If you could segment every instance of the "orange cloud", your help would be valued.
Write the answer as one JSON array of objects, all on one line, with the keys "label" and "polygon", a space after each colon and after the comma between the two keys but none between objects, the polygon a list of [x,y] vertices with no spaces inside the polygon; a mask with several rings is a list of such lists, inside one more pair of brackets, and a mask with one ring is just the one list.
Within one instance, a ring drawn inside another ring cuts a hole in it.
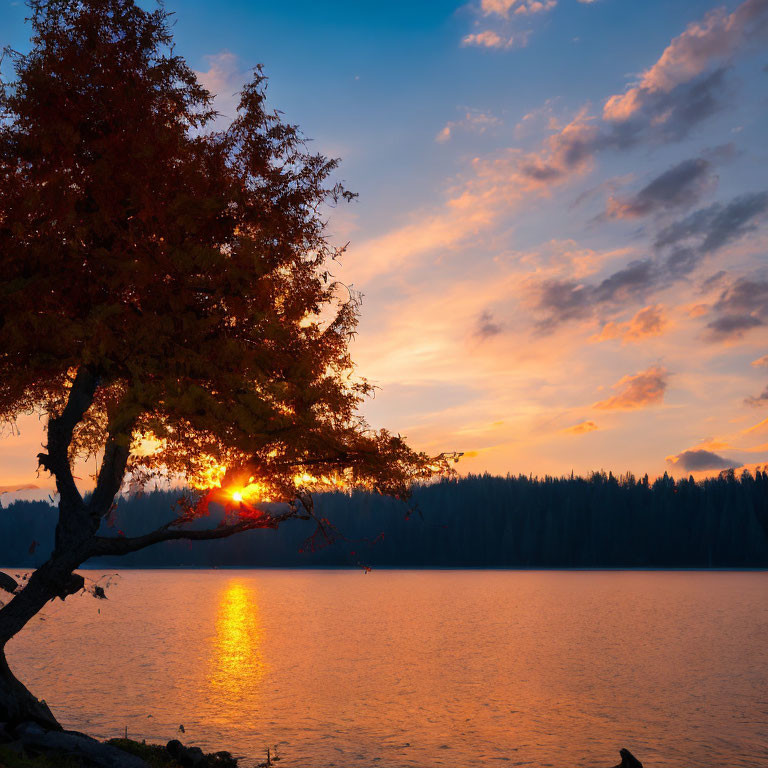
[{"label": "orange cloud", "polygon": [[710,306],[706,304],[698,303],[687,308],[688,316],[694,319],[701,317],[707,314],[710,310]]},{"label": "orange cloud", "polygon": [[624,343],[638,341],[650,337],[661,335],[668,324],[662,305],[653,305],[641,309],[630,321],[623,323],[610,322],[605,325],[600,333],[593,340],[599,342],[618,338],[622,338]]},{"label": "orange cloud", "polygon": [[737,468],[737,472],[740,473],[746,471],[750,472],[753,476],[758,471],[764,472],[768,472],[768,463],[747,463]]},{"label": "orange cloud", "polygon": [[752,361],[751,365],[757,367],[768,367],[768,354],[767,354],[753,361]]},{"label": "orange cloud", "polygon": [[697,445],[694,449],[703,450],[714,451],[731,449],[733,447],[727,442],[712,438],[708,438]]},{"label": "orange cloud", "polygon": [[598,425],[592,421],[584,421],[562,430],[564,433],[577,435],[581,434],[585,434],[599,429]]},{"label": "orange cloud", "polygon": [[768,431],[768,417],[753,426],[746,429],[742,430],[742,434],[751,434],[757,432]]},{"label": "orange cloud", "polygon": [[633,375],[626,375],[616,383],[613,388],[619,390],[617,394],[607,399],[593,404],[594,408],[604,410],[633,410],[657,404],[662,402],[667,387],[668,371],[661,366],[654,366],[646,370]]}]

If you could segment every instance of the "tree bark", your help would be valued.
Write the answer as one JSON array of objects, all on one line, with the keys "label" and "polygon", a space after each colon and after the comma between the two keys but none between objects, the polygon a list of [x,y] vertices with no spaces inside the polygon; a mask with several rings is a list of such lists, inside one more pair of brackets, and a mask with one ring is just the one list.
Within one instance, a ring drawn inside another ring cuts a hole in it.
[{"label": "tree bark", "polygon": [[0,720],[11,725],[27,721],[33,721],[50,730],[61,730],[61,727],[44,701],[39,700],[16,678],[8,665],[4,648],[0,652]]},{"label": "tree bark", "polygon": [[36,698],[14,675],[8,665],[5,652],[6,645],[49,601],[58,597],[63,598],[80,590],[84,583],[82,578],[72,573],[77,565],[75,557],[51,559],[32,574],[27,584],[0,612],[0,721],[12,724],[32,720],[50,729],[61,729],[47,705]]},{"label": "tree bark", "polygon": [[54,551],[50,558],[31,575],[26,585],[0,611],[0,721],[16,723],[26,720],[33,720],[48,728],[61,729],[46,703],[38,701],[13,674],[7,662],[5,651],[8,642],[50,601],[58,597],[63,599],[83,588],[84,580],[73,572],[88,558],[88,544],[95,534],[99,524],[100,512],[85,505],[73,478],[69,458],[69,450],[75,429],[91,406],[98,383],[97,374],[85,367],[80,367],[74,380],[65,406],[60,415],[49,417],[46,452],[38,455],[40,466],[54,476],[59,494],[59,519],[57,524]]}]

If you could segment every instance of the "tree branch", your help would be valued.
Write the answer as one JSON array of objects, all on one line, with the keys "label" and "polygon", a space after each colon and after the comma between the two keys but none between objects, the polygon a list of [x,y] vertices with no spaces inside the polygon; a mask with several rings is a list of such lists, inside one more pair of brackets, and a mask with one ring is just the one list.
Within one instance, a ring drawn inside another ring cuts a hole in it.
[{"label": "tree branch", "polygon": [[104,454],[96,486],[89,502],[89,512],[96,517],[100,517],[106,514],[121,486],[124,478],[130,452],[130,436],[123,434],[114,434],[110,433],[106,442]]},{"label": "tree branch", "polygon": [[92,404],[98,381],[96,376],[88,367],[80,366],[69,393],[65,408],[59,416],[49,418],[47,433],[47,453],[38,453],[38,460],[42,468],[54,475],[58,491],[62,500],[66,503],[79,505],[83,502],[72,474],[69,459],[69,450],[75,428]]},{"label": "tree branch", "polygon": [[165,526],[150,533],[136,537],[94,537],[89,548],[89,557],[106,556],[116,556],[128,554],[158,543],[173,540],[214,540],[228,537],[232,535],[250,530],[269,528],[277,528],[279,524],[296,515],[292,511],[278,516],[267,516],[242,521],[228,525],[222,525],[211,529],[195,530],[172,528]]}]

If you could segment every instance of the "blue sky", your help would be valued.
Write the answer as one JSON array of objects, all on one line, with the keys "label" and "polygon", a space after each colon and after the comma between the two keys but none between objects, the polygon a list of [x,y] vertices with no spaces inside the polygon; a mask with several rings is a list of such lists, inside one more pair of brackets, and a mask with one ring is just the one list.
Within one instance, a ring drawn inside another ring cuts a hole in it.
[{"label": "blue sky", "polygon": [[[270,102],[303,128],[318,150],[343,159],[340,176],[361,197],[331,214],[331,232],[351,247],[336,276],[365,293],[360,333],[353,350],[361,372],[382,387],[365,412],[373,423],[406,434],[419,449],[466,451],[465,471],[560,473],[595,469],[684,474],[768,462],[768,172],[768,0],[715,3],[705,0],[476,0],[468,3],[438,2],[343,3],[170,0],[177,49],[218,97],[223,124],[234,109],[233,95],[256,63],[262,63],[270,80]],[[19,482],[34,473],[22,447],[39,440],[39,425],[29,422],[21,437],[0,441],[8,482]],[[0,42],[22,50],[27,46],[23,4],[1,1]]]}]

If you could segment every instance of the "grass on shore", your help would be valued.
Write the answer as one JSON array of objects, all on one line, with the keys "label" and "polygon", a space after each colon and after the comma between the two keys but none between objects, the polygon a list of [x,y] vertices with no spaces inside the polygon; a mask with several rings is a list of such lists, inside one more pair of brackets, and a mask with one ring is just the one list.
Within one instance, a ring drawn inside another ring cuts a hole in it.
[{"label": "grass on shore", "polygon": [[155,744],[149,744],[124,738],[116,738],[105,742],[143,759],[153,768],[180,768],[180,764],[169,755],[165,747]]}]

